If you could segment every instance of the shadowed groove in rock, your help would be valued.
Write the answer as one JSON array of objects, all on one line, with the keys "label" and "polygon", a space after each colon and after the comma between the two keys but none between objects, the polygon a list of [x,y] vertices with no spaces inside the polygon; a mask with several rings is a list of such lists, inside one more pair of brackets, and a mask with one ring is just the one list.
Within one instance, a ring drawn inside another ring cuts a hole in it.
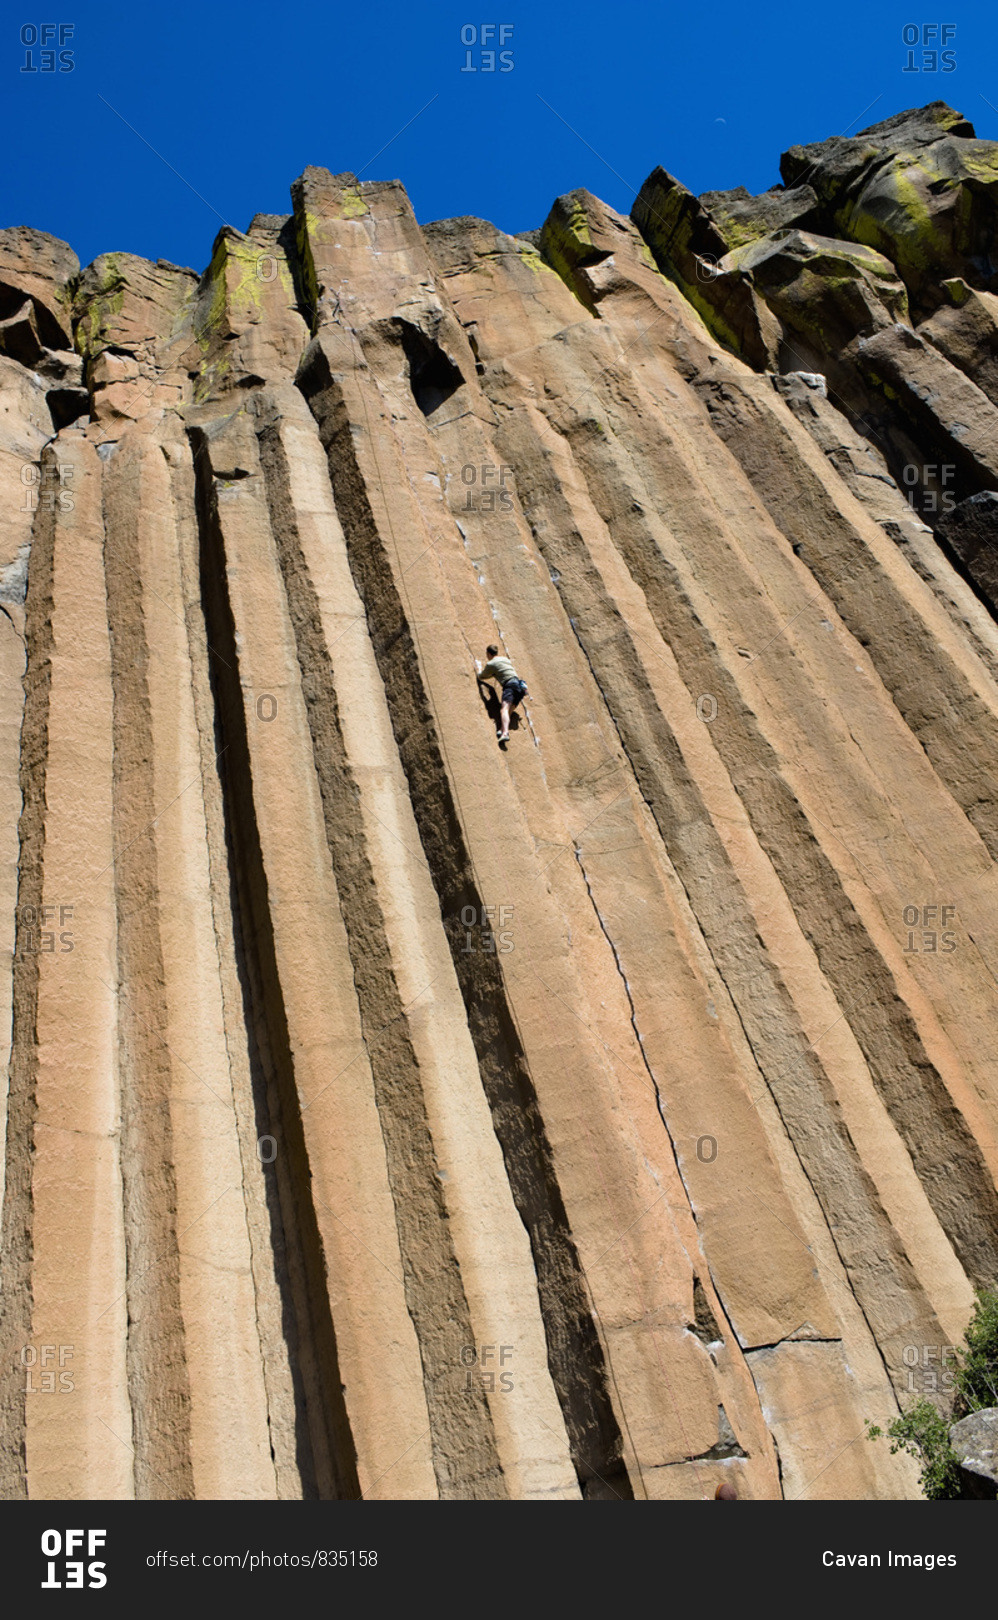
[{"label": "shadowed groove in rock", "polygon": [[133,1425],[135,1488],[137,1498],[192,1498],[195,1491],[190,1449],[190,1394],[180,1293],[180,1263],[171,1110],[172,1060],[161,1031],[167,1027],[164,966],[159,931],[159,884],[155,838],[154,777],[146,766],[154,751],[146,670],[148,658],[138,540],[127,518],[129,494],[137,511],[137,498],[119,487],[122,477],[140,476],[135,461],[104,476],[105,565],[113,702],[113,874],[117,921],[117,968],[119,981],[118,1054],[121,1118],[121,1164],[126,1252],[128,1317],[127,1375]]},{"label": "shadowed groove in rock", "polygon": [[243,963],[247,960],[235,895],[235,860],[223,802],[221,764],[217,756],[217,719],[209,668],[216,655],[208,645],[202,604],[200,547],[195,506],[195,472],[187,438],[184,452],[169,458],[174,522],[179,546],[180,577],[206,829],[212,926],[221,972],[222,1018],[242,1168],[242,1196],[249,1228],[256,1320],[266,1389],[268,1434],[279,1499],[300,1498],[304,1489],[299,1454],[310,1458],[309,1446],[300,1439],[303,1403],[295,1395],[297,1371],[289,1351],[296,1343],[295,1306],[277,1181],[262,1162],[261,1139],[271,1134],[272,1122],[262,1058],[257,1047]]},{"label": "shadowed groove in rock", "polygon": [[259,437],[271,521],[294,635],[330,851],[384,1139],[409,1311],[420,1347],[434,1464],[441,1498],[503,1498],[507,1495],[485,1390],[457,1378],[457,1346],[473,1344],[475,1335],[452,1238],[423,1096],[421,1076],[393,966],[367,845],[358,789],[346,752],[319,605],[301,546],[286,457],[278,426],[264,426]]},{"label": "shadowed groove in rock", "polygon": [[496,959],[462,950],[461,909],[471,906],[480,916],[482,903],[430,707],[411,675],[417,659],[412,633],[371,505],[352,435],[361,428],[351,417],[344,388],[332,374],[320,341],[307,350],[297,381],[319,425],[353,577],[364,606],[421,841],[440,904],[441,915],[514,1201],[530,1239],[552,1379],[564,1416],[573,1463],[586,1499],[633,1496],[623,1457],[623,1441],[611,1401],[604,1351],[589,1303],[529,1069]]},{"label": "shadowed groove in rock", "polygon": [[296,1405],[296,1434],[303,1495],[326,1500],[356,1499],[361,1495],[355,1447],[344,1400],[322,1243],[311,1193],[311,1174],[295,1082],[294,1065],[277,961],[265,870],[256,819],[247,732],[239,682],[235,627],[227,586],[225,553],[203,428],[190,430],[196,477],[196,505],[201,544],[201,589],[208,644],[217,652],[210,665],[216,712],[216,737],[229,847],[233,913],[237,923],[237,959],[250,1036],[254,1091],[262,1117],[279,1146],[269,1170],[268,1199],[274,1219],[278,1210],[287,1265],[283,1294]]}]

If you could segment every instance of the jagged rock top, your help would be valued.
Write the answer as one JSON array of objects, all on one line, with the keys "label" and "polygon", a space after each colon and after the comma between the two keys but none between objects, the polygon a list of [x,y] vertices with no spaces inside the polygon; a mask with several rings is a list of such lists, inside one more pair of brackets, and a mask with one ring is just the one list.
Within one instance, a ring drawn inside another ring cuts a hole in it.
[{"label": "jagged rock top", "polygon": [[727,191],[714,191],[701,193],[698,200],[707,210],[725,238],[729,249],[735,249],[774,231],[796,225],[805,228],[816,216],[817,194],[810,185],[806,184],[788,189],[780,185],[753,197],[743,186]]},{"label": "jagged rock top", "polygon": [[830,192],[862,171],[872,160],[885,158],[900,153],[914,153],[945,138],[976,139],[975,127],[958,112],[940,100],[921,108],[907,109],[852,136],[842,135],[803,145],[793,145],[781,156],[780,171],[785,184],[792,186],[820,175],[822,183],[817,190]]},{"label": "jagged rock top", "polygon": [[0,277],[11,271],[48,280],[63,286],[80,271],[80,261],[68,243],[56,237],[28,226],[14,226],[0,231]]}]

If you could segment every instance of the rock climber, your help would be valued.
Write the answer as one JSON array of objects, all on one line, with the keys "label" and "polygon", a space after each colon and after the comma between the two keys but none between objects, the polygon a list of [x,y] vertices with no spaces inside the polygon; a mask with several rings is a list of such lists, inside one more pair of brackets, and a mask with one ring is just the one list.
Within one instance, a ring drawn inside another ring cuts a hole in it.
[{"label": "rock climber", "polygon": [[527,685],[517,674],[511,661],[507,658],[500,656],[498,647],[490,644],[486,649],[488,661],[483,668],[481,661],[476,659],[475,664],[479,686],[491,677],[498,681],[502,689],[500,713],[500,724],[497,730],[497,740],[501,743],[508,741],[511,712],[528,693]]}]

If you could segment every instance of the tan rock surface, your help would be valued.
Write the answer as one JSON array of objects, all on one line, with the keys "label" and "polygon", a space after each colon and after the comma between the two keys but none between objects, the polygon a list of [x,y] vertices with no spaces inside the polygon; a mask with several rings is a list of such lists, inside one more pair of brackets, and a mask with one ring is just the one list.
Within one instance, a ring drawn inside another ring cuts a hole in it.
[{"label": "tan rock surface", "polygon": [[[727,1480],[747,1499],[915,1496],[912,1463],[864,1440],[866,1419],[889,1423],[910,1394],[911,1351],[958,1341],[977,1287],[998,1277],[998,1074],[991,1036],[997,1007],[998,633],[992,615],[895,480],[898,449],[926,463],[944,435],[974,488],[993,488],[992,400],[968,347],[989,311],[986,288],[911,330],[891,262],[817,234],[853,145],[832,150],[820,185],[781,195],[691,194],[657,169],[631,222],[582,190],[557,200],[541,230],[516,239],[475,218],[418,225],[402,186],[308,168],[292,188],[293,213],[221,231],[205,273],[108,254],[84,270],[40,233],[2,233],[0,275],[22,323],[1,360],[0,472],[5,500],[0,608],[0,882],[9,950],[0,980],[0,1036],[12,1029],[3,1222],[3,1494],[48,1497],[702,1499]],[[860,294],[851,371],[807,371],[788,347],[808,286],[849,249]],[[494,702],[473,669],[495,641],[530,687],[507,746],[496,748]],[[39,322],[70,310],[91,420],[69,426],[77,382]],[[693,297],[697,258],[731,252],[728,287]],[[858,419],[873,362],[890,385],[873,426]],[[933,113],[923,141],[971,141]],[[740,321],[762,376],[731,351]]]},{"label": "tan rock surface", "polygon": [[919,326],[919,334],[968,375],[993,403],[998,403],[998,297],[993,293],[973,291],[958,277],[945,283],[953,304],[939,308],[932,318]]}]

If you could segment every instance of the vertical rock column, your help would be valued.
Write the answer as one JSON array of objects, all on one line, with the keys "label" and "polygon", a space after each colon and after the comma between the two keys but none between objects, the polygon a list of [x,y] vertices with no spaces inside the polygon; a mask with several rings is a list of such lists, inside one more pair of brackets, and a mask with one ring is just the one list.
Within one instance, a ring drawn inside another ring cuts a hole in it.
[{"label": "vertical rock column", "polygon": [[173,518],[168,460],[155,434],[129,427],[104,466],[107,574],[115,711],[115,863],[102,882],[104,897],[117,900],[122,1086],[122,1133],[129,1257],[129,1357],[141,1495],[191,1495],[201,1498],[271,1497],[276,1491],[245,1205],[246,1182],[263,1174],[252,1142],[243,1164],[225,1038],[218,955],[211,905],[211,876],[179,542]]},{"label": "vertical rock column", "polygon": [[512,1197],[491,1120],[429,869],[425,862],[362,604],[353,580],[316,425],[297,389],[262,392],[258,399],[261,448],[272,520],[298,653],[329,842],[358,984],[379,1025],[390,1018],[405,1027],[407,1040],[375,1045],[383,1129],[394,1155],[396,1222],[410,1237],[428,1193],[400,1174],[400,1160],[412,1159],[409,1174],[440,1185],[439,1217],[445,1215],[468,1304],[471,1340],[459,1343],[457,1321],[427,1300],[415,1304],[426,1379],[446,1390],[458,1421],[476,1427],[475,1389],[485,1389],[510,1495],[535,1499],[579,1495],[550,1375],[529,1242]]},{"label": "vertical rock column", "polygon": [[27,602],[28,661],[22,763],[21,861],[4,1224],[5,1495],[26,1490],[25,1468],[33,1495],[58,1499],[133,1495],[131,1415],[126,1384],[126,1279],[120,1167],[116,997],[116,918],[104,886],[112,859],[112,687],[103,560],[101,465],[95,450],[78,431],[66,430],[44,456],[42,490],[58,497],[42,504],[35,533]]},{"label": "vertical rock column", "polygon": [[[213,658],[233,865],[239,897],[240,925],[276,1154],[270,1171],[288,1230],[298,1235],[289,1249],[297,1323],[295,1348],[319,1491],[323,1495],[435,1496],[438,1487],[418,1343],[406,1302],[406,1281],[364,1028],[359,1019],[352,966],[326,840],[304,695],[252,425],[242,412],[191,426],[197,475],[207,627]],[[456,1494],[502,1494],[468,1476]]]},{"label": "vertical rock column", "polygon": [[[33,520],[39,506],[39,463],[42,450],[53,434],[42,378],[10,358],[0,355],[0,390],[4,399],[0,421],[0,1066],[5,1072],[10,1054],[12,977],[18,877],[18,822],[22,806],[19,782],[19,750],[24,701],[24,596]],[[0,1201],[2,1197],[4,1169],[3,1134],[6,1112],[6,1084],[0,1104]],[[63,494],[49,483],[45,498],[55,500]]]}]

